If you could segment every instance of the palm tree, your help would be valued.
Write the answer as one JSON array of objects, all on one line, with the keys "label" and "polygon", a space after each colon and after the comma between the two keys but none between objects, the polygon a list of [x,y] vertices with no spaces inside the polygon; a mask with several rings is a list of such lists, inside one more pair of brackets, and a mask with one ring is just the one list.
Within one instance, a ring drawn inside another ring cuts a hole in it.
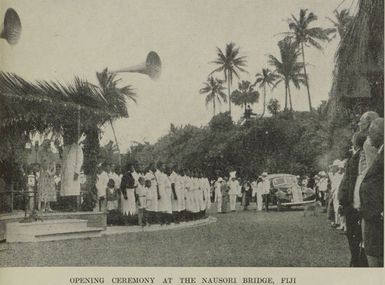
[{"label": "palm tree", "polygon": [[[83,203],[89,210],[95,206],[94,183],[96,178],[97,156],[99,149],[99,140],[100,126],[107,122],[119,117],[128,117],[125,101],[107,88],[103,89],[77,77],[73,83],[61,84],[63,83],[42,80],[33,82],[27,81],[15,74],[0,72],[0,132],[6,140],[13,143],[0,144],[0,165],[5,161],[16,168],[11,170],[19,171],[20,165],[13,153],[20,153],[20,149],[24,149],[24,137],[37,132],[44,133],[59,133],[63,135],[64,144],[70,143],[77,138],[80,132],[86,134],[84,145],[84,171],[87,176],[88,191]],[[126,87],[120,92],[133,96],[131,89]],[[12,140],[13,136],[20,139],[18,141]],[[10,151],[9,146],[16,147]],[[2,134],[10,134],[5,136]]]},{"label": "palm tree", "polygon": [[312,109],[311,99],[309,86],[308,77],[306,69],[306,63],[305,59],[304,46],[310,47],[311,46],[315,47],[320,50],[322,50],[321,42],[328,41],[330,40],[329,35],[334,32],[335,32],[335,28],[328,29],[324,29],[320,27],[308,27],[311,23],[317,20],[317,17],[313,12],[307,13],[308,9],[301,9],[300,11],[299,20],[293,14],[291,19],[289,19],[289,28],[291,31],[290,33],[294,38],[299,48],[302,55],[303,61],[303,66],[308,97],[309,107],[311,113]]},{"label": "palm tree", "polygon": [[213,104],[213,113],[215,117],[216,111],[216,102],[217,100],[220,104],[222,99],[224,101],[222,102],[227,102],[226,94],[224,92],[225,88],[223,85],[223,81],[218,79],[211,76],[210,75],[205,83],[204,81],[204,87],[200,89],[199,93],[202,94],[207,94],[205,101],[206,105],[207,106],[211,101]]},{"label": "palm tree", "polygon": [[280,60],[273,55],[269,55],[269,64],[275,68],[274,72],[275,72],[277,76],[276,81],[273,86],[274,89],[280,83],[284,82],[285,86],[285,110],[287,110],[287,99],[289,95],[290,110],[293,111],[292,104],[290,86],[290,81],[292,81],[296,88],[300,88],[300,84],[305,83],[305,75],[301,73],[303,68],[303,64],[297,61],[298,59],[299,53],[296,42],[295,44],[290,37],[287,37],[277,43],[280,51]]},{"label": "palm tree", "polygon": [[246,113],[246,105],[248,104],[252,104],[258,101],[260,93],[252,88],[255,86],[253,85],[248,81],[246,81],[242,80],[242,81],[238,83],[238,89],[234,90],[231,95],[231,100],[235,105],[239,105],[244,107]]},{"label": "palm tree", "polygon": [[[105,68],[101,73],[97,72],[96,75],[101,89],[101,93],[105,100],[107,104],[109,109],[112,110],[118,114],[122,114],[126,117],[128,117],[127,109],[126,104],[126,99],[130,99],[136,103],[136,95],[133,91],[130,85],[119,87],[117,85],[119,80],[115,80],[116,73],[111,73]],[[119,155],[119,166],[121,166],[120,147],[116,135],[115,129],[113,125],[113,120],[117,117],[110,117],[109,121],[112,129],[115,141]]]},{"label": "palm tree", "polygon": [[[343,38],[347,30],[353,19],[353,18],[350,14],[349,16],[349,11],[346,9],[344,9],[340,11],[340,12],[336,10],[334,12],[335,19],[332,19],[328,17],[326,18],[331,21],[333,24],[341,39]],[[334,38],[336,34],[332,37]]]},{"label": "palm tree", "polygon": [[[228,98],[230,98],[230,91],[233,80],[233,75],[235,75],[239,80],[239,76],[238,72],[248,72],[242,67],[246,67],[246,56],[239,56],[239,47],[235,47],[235,43],[227,43],[226,46],[225,54],[221,49],[217,47],[217,59],[212,62],[220,66],[214,70],[211,74],[217,72],[224,72],[224,78],[228,85]],[[231,117],[231,100],[229,100],[229,112]]]},{"label": "palm tree", "polygon": [[263,117],[265,113],[266,101],[266,85],[272,87],[274,82],[277,78],[277,75],[273,72],[271,71],[267,68],[263,68],[262,71],[262,73],[257,73],[256,76],[256,80],[254,84],[258,84],[259,88],[263,88],[263,95],[264,93],[263,101],[263,111],[261,115],[261,119]]}]

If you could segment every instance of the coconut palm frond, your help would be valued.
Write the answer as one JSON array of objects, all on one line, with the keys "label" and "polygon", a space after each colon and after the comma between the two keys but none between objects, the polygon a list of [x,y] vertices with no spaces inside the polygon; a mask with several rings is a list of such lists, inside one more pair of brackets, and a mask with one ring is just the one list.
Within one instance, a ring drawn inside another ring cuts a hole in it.
[{"label": "coconut palm frond", "polygon": [[[216,72],[223,72],[225,81],[228,82],[228,97],[231,96],[230,92],[230,88],[232,84],[234,75],[239,79],[239,73],[237,72],[242,72],[246,73],[247,72],[244,68],[246,65],[246,56],[239,56],[240,48],[236,47],[235,43],[231,42],[226,45],[224,53],[221,49],[217,47],[217,58],[212,62],[220,66],[210,73],[210,75]],[[231,114],[231,100],[229,100],[229,110]]]},{"label": "coconut palm frond", "polygon": [[207,81],[203,83],[204,87],[202,87],[199,91],[200,94],[206,94],[205,103],[207,105],[212,102],[216,100],[216,101],[221,102],[221,98],[225,103],[226,101],[226,94],[222,91],[226,88],[222,85],[223,81],[218,79],[211,76],[207,77]]},{"label": "coconut palm frond", "polygon": [[259,101],[259,92],[253,89],[252,84],[248,81],[241,81],[238,85],[238,89],[234,90],[231,95],[231,101],[236,105],[240,105],[240,106],[248,104],[252,104]]},{"label": "coconut palm frond", "polygon": [[2,103],[1,116],[6,120],[1,122],[6,125],[18,123],[22,123],[30,128],[30,130],[47,131],[47,129],[59,131],[65,125],[76,124],[77,116],[80,107],[83,126],[90,124],[100,124],[112,116],[119,116],[120,114],[113,108],[102,99],[101,90],[97,87],[80,78],[76,77],[72,83],[63,84],[58,82],[39,81],[33,82],[29,82],[14,74],[8,73],[0,72],[0,99]]},{"label": "coconut palm frond", "polygon": [[118,83],[121,79],[115,79],[116,75],[115,73],[109,73],[107,69],[104,69],[101,73],[97,72],[96,75],[99,82],[99,86],[101,90],[102,95],[106,100],[109,107],[117,114],[119,114],[119,117],[128,117],[128,113],[126,105],[128,99],[134,101],[136,104],[136,95],[131,86],[129,85],[121,87],[118,87]]}]

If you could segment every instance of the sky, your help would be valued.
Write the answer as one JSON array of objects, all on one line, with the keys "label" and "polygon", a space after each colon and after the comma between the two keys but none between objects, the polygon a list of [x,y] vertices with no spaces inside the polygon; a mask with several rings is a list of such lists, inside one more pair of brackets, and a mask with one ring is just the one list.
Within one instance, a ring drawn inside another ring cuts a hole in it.
[{"label": "sky", "polygon": [[[277,43],[288,30],[287,19],[293,14],[298,16],[300,8],[307,8],[319,17],[317,25],[327,28],[333,25],[325,17],[333,17],[333,10],[341,4],[340,8],[356,8],[355,0],[184,0],[109,0],[1,0],[0,11],[3,16],[7,8],[13,7],[21,18],[23,29],[18,45],[10,46],[4,40],[0,41],[1,63],[0,70],[15,73],[28,80],[52,80],[64,83],[73,81],[75,75],[96,84],[96,72],[107,68],[114,70],[135,65],[144,61],[148,52],[156,51],[162,59],[162,75],[156,82],[145,75],[134,73],[117,74],[122,85],[131,85],[137,94],[137,104],[129,100],[127,105],[130,117],[114,121],[119,143],[123,152],[136,142],[148,141],[152,143],[168,132],[171,123],[177,126],[189,124],[200,126],[207,124],[213,115],[212,105],[205,107],[205,96],[198,93],[208,75],[216,66],[210,62],[216,58],[216,46],[224,50],[226,43],[233,42],[240,47],[240,55],[246,56],[248,74],[241,74],[241,80],[254,81],[256,73],[267,67],[267,54],[279,56]],[[339,37],[326,44],[324,50],[306,49],[305,53],[308,69],[313,106],[317,107],[322,100],[327,100],[332,81],[334,57],[339,42]],[[296,91],[293,86],[292,95],[294,110],[308,110],[306,87]],[[284,105],[284,89],[281,85],[267,95],[267,99],[276,98]],[[102,144],[113,138],[111,127],[107,124],[103,129]],[[233,120],[237,121],[242,113],[241,107],[232,106]],[[254,112],[261,113],[262,105],[262,99],[252,107]],[[225,112],[229,107],[225,103],[219,109]],[[239,82],[235,78],[232,89],[236,88]],[[216,77],[223,78],[223,74],[217,72]]]}]

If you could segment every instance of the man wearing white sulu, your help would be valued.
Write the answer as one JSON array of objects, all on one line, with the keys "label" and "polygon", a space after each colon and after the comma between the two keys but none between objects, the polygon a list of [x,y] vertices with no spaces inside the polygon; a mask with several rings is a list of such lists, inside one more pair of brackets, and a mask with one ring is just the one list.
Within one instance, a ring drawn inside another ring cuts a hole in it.
[{"label": "man wearing white sulu", "polygon": [[78,210],[80,202],[79,200],[80,196],[80,181],[79,176],[83,162],[83,151],[79,141],[77,139],[70,144],[65,144],[63,151],[63,163],[61,177],[61,186],[60,195],[63,197],[74,197],[71,199],[76,199],[76,201],[71,202],[71,210]]}]

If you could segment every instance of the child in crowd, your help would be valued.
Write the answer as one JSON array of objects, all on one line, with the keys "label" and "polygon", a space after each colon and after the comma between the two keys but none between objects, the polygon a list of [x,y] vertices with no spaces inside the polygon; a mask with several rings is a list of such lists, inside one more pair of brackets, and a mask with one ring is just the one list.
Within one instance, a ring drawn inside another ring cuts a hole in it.
[{"label": "child in crowd", "polygon": [[107,209],[108,211],[117,210],[118,208],[118,204],[117,193],[115,185],[115,181],[113,179],[109,179],[109,180],[107,184]]},{"label": "child in crowd", "polygon": [[145,178],[142,176],[140,176],[138,180],[138,186],[135,191],[136,191],[137,200],[138,216],[138,222],[139,226],[144,226],[146,222],[146,219],[144,219],[144,213],[146,206],[147,189],[145,183]]}]

